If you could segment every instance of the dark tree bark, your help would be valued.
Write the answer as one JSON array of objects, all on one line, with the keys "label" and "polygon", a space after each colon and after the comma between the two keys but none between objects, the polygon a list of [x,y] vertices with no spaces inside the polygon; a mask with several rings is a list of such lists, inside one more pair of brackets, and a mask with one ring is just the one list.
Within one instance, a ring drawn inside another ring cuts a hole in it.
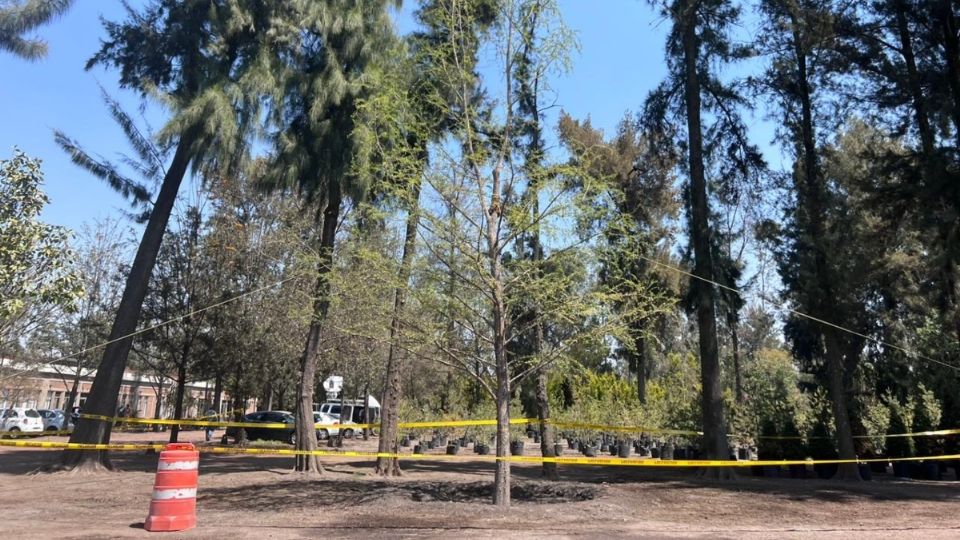
[{"label": "dark tree bark", "polygon": [[935,12],[936,23],[939,27],[943,41],[945,61],[947,69],[947,77],[952,100],[951,115],[954,125],[954,132],[956,148],[960,151],[960,36],[958,36],[958,27],[954,12],[952,0],[938,0]]},{"label": "dark tree bark", "polygon": [[742,362],[739,339],[739,323],[735,314],[731,312],[728,316],[728,324],[730,332],[733,365],[734,371],[735,398],[738,403],[743,403],[745,400],[745,395],[743,387],[743,378],[741,360]]},{"label": "dark tree bark", "polygon": [[[84,413],[106,416],[113,416],[116,410],[118,396],[133,339],[131,335],[135,330],[138,323],[150,278],[177,195],[191,158],[190,150],[195,138],[191,131],[181,137],[170,167],[166,173],[126,281],[124,290],[101,361],[84,407]],[[112,422],[81,417],[70,439],[70,443],[105,444],[110,442]],[[72,469],[110,467],[108,453],[104,451],[63,451],[62,466]]]},{"label": "dark tree bark", "polygon": [[[394,304],[390,328],[388,353],[381,414],[381,429],[378,444],[378,453],[398,454],[399,450],[397,441],[400,403],[402,396],[402,359],[397,343],[401,330],[401,320],[406,298],[406,287],[409,281],[411,272],[411,263],[415,250],[419,216],[420,179],[416,179],[411,196],[412,205],[408,212],[400,267],[398,271],[398,285],[394,292]],[[378,457],[375,472],[383,476],[398,476],[402,473],[398,458]]]},{"label": "dark tree bark", "polygon": [[[830,320],[830,303],[834,298],[825,247],[820,243],[824,237],[823,223],[825,218],[824,197],[825,188],[819,164],[813,120],[812,95],[807,64],[807,52],[803,47],[804,40],[801,34],[801,22],[792,15],[793,49],[795,62],[797,95],[801,109],[800,133],[802,148],[803,184],[798,190],[803,208],[801,225],[806,229],[806,236],[811,239],[814,254],[813,281],[811,285],[817,288],[811,295],[815,299],[810,307],[814,315],[821,319]],[[836,428],[839,456],[840,460],[852,460],[856,458],[844,382],[844,348],[837,329],[825,326],[822,332],[827,368],[828,389]],[[838,466],[837,479],[860,480],[859,470],[856,463],[845,463]]]},{"label": "dark tree bark", "polygon": [[647,371],[646,340],[643,334],[642,321],[635,321],[633,331],[634,350],[631,354],[633,361],[633,365],[637,378],[636,383],[638,400],[641,404],[646,402],[646,387]]},{"label": "dark tree bark", "polygon": [[[154,413],[154,418],[161,418],[162,411],[163,389],[163,381],[161,377],[158,381],[156,388],[156,401]],[[159,432],[162,426],[155,424],[151,427],[153,432]]]},{"label": "dark tree bark", "polygon": [[[187,373],[186,372],[186,361],[182,360],[178,366],[175,399],[174,419],[179,420],[183,418],[183,405]],[[173,443],[177,442],[180,429],[180,425],[174,424],[171,428],[169,442]]]},{"label": "dark tree bark", "polygon": [[[728,459],[728,453],[717,340],[716,313],[713,284],[714,270],[711,255],[711,234],[709,220],[710,211],[704,170],[700,86],[698,63],[700,47],[697,32],[697,2],[690,2],[685,6],[683,20],[683,39],[685,74],[685,100],[688,135],[688,151],[690,182],[690,235],[693,246],[695,274],[703,280],[693,280],[695,289],[698,327],[702,390],[702,417],[704,448],[707,459]],[[728,476],[730,471],[718,471],[719,476]]]},{"label": "dark tree bark", "polygon": [[213,405],[214,410],[220,415],[222,414],[223,375],[222,371],[217,371],[215,378]]},{"label": "dark tree bark", "polygon": [[[328,195],[321,225],[320,260],[318,264],[316,283],[314,289],[315,295],[314,310],[301,363],[301,376],[298,387],[298,399],[296,409],[296,450],[314,452],[317,448],[313,412],[313,399],[322,327],[328,313],[330,304],[330,290],[329,275],[333,261],[333,253],[341,203],[340,182],[330,180],[328,187]],[[307,473],[321,473],[323,469],[316,455],[297,455],[295,465],[295,471]],[[345,421],[341,417],[341,424]]]},{"label": "dark tree bark", "polygon": [[898,37],[900,42],[900,52],[904,59],[906,66],[908,83],[913,105],[916,124],[921,143],[921,147],[925,159],[929,159],[933,155],[934,147],[934,135],[930,125],[926,102],[917,68],[915,54],[913,48],[913,42],[907,18],[909,11],[906,0],[895,0],[894,5]]}]

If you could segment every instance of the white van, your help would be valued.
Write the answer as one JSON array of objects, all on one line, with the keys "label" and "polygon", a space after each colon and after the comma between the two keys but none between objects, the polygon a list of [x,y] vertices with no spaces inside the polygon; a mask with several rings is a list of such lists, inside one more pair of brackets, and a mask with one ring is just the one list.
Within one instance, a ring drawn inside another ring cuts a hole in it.
[{"label": "white van", "polygon": [[[322,413],[327,414],[340,420],[341,425],[356,424],[362,424],[368,419],[370,423],[377,423],[380,419],[381,410],[379,402],[371,396],[369,396],[369,418],[367,419],[365,414],[365,405],[364,400],[360,399],[350,400],[345,400],[342,405],[340,401],[328,401],[321,404],[317,410]],[[349,438],[353,436],[354,430],[344,426],[344,437]]]}]

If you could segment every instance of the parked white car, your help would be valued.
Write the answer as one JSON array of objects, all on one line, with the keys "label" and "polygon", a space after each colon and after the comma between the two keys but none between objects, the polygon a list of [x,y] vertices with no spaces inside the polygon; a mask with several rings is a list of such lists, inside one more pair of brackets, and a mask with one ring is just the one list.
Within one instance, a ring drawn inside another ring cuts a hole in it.
[{"label": "parked white car", "polygon": [[[339,419],[329,414],[315,411],[314,414],[314,420],[316,424],[340,424]],[[317,429],[317,436],[318,440],[325,440],[332,436],[339,436],[339,428],[322,427]]]},{"label": "parked white car", "polygon": [[44,429],[44,431],[60,431],[67,430],[73,427],[67,423],[65,414],[62,410],[56,409],[40,409],[39,412],[42,418]]},{"label": "parked white car", "polygon": [[3,432],[3,436],[15,437],[21,434],[41,434],[44,430],[43,419],[37,410],[30,408],[16,407],[0,411],[0,432]]}]

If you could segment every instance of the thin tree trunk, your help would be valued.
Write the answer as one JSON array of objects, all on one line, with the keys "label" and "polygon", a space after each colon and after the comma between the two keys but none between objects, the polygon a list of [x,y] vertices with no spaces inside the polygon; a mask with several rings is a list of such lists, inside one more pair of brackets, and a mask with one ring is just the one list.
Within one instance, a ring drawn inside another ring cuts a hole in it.
[{"label": "thin tree trunk", "polygon": [[[183,418],[183,409],[186,380],[186,360],[182,359],[178,365],[177,382],[174,410],[174,419],[179,420]],[[171,429],[169,442],[173,443],[177,442],[180,429],[180,425],[174,424]]]},{"label": "thin tree trunk", "polygon": [[[327,204],[323,214],[320,248],[320,259],[317,272],[317,279],[314,290],[315,296],[314,310],[301,363],[301,376],[298,388],[298,400],[296,410],[296,450],[314,452],[317,447],[313,414],[313,400],[322,326],[329,310],[330,302],[330,289],[329,274],[332,268],[335,239],[340,210],[341,196],[339,181],[329,180]],[[303,454],[296,456],[295,471],[307,473],[321,473],[323,469],[316,455]]]},{"label": "thin tree trunk", "polygon": [[[161,418],[162,410],[163,388],[163,384],[162,379],[158,379],[155,409],[154,414],[154,418]],[[161,427],[159,424],[155,424],[151,427],[153,432],[159,432]]]},{"label": "thin tree trunk", "polygon": [[[692,284],[696,289],[698,326],[702,389],[702,417],[704,448],[707,459],[728,459],[728,453],[717,341],[716,314],[712,281],[714,276],[710,244],[711,233],[709,222],[710,210],[704,171],[701,114],[700,83],[698,70],[699,44],[697,33],[697,4],[689,1],[684,13],[684,33],[683,37],[685,72],[685,94],[688,135],[688,150],[690,177],[690,234],[694,250],[696,275],[707,281],[694,280]],[[714,470],[718,477],[731,475],[732,471]]]},{"label": "thin tree trunk", "polygon": [[641,330],[635,328],[634,339],[634,344],[635,350],[632,354],[634,363],[634,367],[637,379],[636,381],[638,402],[642,403],[646,403],[646,386],[647,370],[646,341]]},{"label": "thin tree trunk", "polygon": [[[541,367],[537,372],[536,385],[536,397],[540,436],[541,452],[543,457],[548,458],[556,457],[554,427],[549,423],[550,415],[550,408],[547,389],[548,373],[545,367]],[[555,481],[559,479],[557,463],[542,462],[542,473],[545,478]]]},{"label": "thin tree trunk", "polygon": [[81,377],[81,369],[78,365],[77,371],[73,379],[70,391],[68,393],[66,402],[64,407],[65,417],[65,423],[64,430],[69,429],[69,424],[71,419],[72,411],[76,399]]},{"label": "thin tree trunk", "polygon": [[[380,438],[378,444],[378,453],[385,453],[395,455],[399,453],[397,441],[398,435],[399,411],[402,394],[402,361],[397,345],[400,334],[401,317],[406,297],[405,293],[411,272],[410,265],[414,251],[419,215],[418,211],[420,186],[419,180],[414,189],[414,205],[408,213],[397,286],[394,292],[394,304],[390,328],[387,363],[384,386],[382,395],[381,426]],[[399,460],[394,457],[378,457],[375,468],[375,473],[384,476],[399,476],[401,472]]]},{"label": "thin tree trunk", "polygon": [[746,398],[743,386],[743,376],[741,362],[742,361],[739,340],[739,333],[738,322],[734,316],[731,316],[729,322],[734,373],[735,398],[738,403],[744,403]]},{"label": "thin tree trunk", "polygon": [[368,426],[370,422],[369,407],[369,386],[365,384],[364,389],[364,416],[363,420],[364,424],[363,431],[363,440],[366,441],[369,439],[370,430]]},{"label": "thin tree trunk", "polygon": [[214,396],[213,401],[214,409],[218,415],[222,415],[222,401],[223,379],[223,375],[222,371],[217,371],[215,378]]},{"label": "thin tree trunk", "polygon": [[[101,361],[84,407],[86,413],[105,416],[113,416],[116,410],[118,396],[133,339],[131,335],[137,326],[150,278],[177,195],[191,158],[190,149],[195,139],[192,130],[184,134],[179,142],[170,167],[166,173],[126,281],[124,290]],[[81,417],[70,439],[70,443],[105,444],[110,442],[112,422]],[[69,450],[63,452],[61,462],[66,469],[110,467],[108,453],[104,451],[77,451]]]},{"label": "thin tree trunk", "polygon": [[511,464],[508,460],[510,455],[510,427],[509,420],[510,386],[505,347],[496,356],[497,385],[496,390],[497,427],[496,440],[496,462],[493,500],[494,504],[503,508],[509,508],[511,501]]}]

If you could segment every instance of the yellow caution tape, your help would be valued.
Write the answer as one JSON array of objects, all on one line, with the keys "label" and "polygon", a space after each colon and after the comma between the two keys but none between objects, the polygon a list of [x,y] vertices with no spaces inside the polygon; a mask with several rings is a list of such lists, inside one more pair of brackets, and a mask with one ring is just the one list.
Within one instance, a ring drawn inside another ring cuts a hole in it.
[{"label": "yellow caution tape", "polygon": [[[352,451],[304,450],[277,448],[249,448],[214,446],[197,446],[200,453],[268,455],[311,455],[336,458],[394,458],[408,460],[471,460],[504,461],[520,463],[550,463],[574,465],[593,465],[659,467],[739,467],[805,465],[858,463],[856,464],[919,461],[960,460],[960,454],[898,458],[879,458],[844,460],[840,459],[816,460],[770,460],[748,461],[726,460],[667,460],[652,458],[631,458],[511,456],[423,454],[410,454]],[[53,449],[76,450],[120,451],[163,450],[166,444],[88,444],[38,441],[14,441],[0,440],[0,446]]]},{"label": "yellow caution tape", "polygon": [[[83,413],[80,417],[111,422],[120,422],[128,424],[163,425],[171,425],[205,427],[232,427],[274,429],[289,429],[294,425],[282,423],[224,422],[183,419],[160,419],[115,417]],[[601,424],[547,420],[546,423],[562,429],[583,429],[587,430],[647,433],[657,433],[669,435],[702,436],[701,431],[669,429],[640,426],[621,426]],[[400,422],[397,428],[412,429],[483,426],[496,426],[497,422],[494,418],[474,420],[428,421],[414,422]],[[960,435],[960,429],[946,429],[942,430],[893,434],[853,436],[858,439],[875,438],[946,436]],[[375,429],[380,427],[379,423],[359,423],[335,424],[317,423],[314,428],[345,429],[359,430],[364,428]],[[833,439],[833,437],[774,436],[759,436],[760,439],[777,440],[799,440],[815,438]],[[540,421],[534,418],[514,418],[509,420],[510,425],[521,425],[536,424]],[[731,434],[727,437],[738,438],[737,434]]]}]

